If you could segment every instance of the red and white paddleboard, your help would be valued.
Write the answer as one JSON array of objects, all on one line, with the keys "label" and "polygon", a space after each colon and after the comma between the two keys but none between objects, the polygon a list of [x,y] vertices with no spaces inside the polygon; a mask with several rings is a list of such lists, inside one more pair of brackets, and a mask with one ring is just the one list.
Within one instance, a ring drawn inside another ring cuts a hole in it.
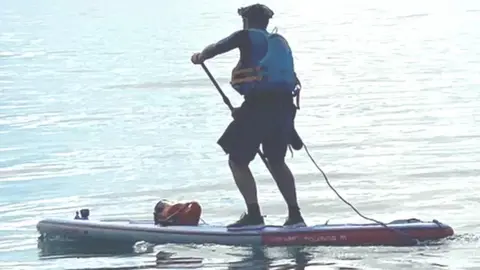
[{"label": "red and white paddleboard", "polygon": [[273,246],[306,245],[325,246],[330,245],[343,246],[366,245],[413,245],[417,241],[439,240],[453,235],[454,231],[451,227],[435,220],[431,222],[423,222],[417,219],[399,220],[386,224],[387,227],[375,223],[365,224],[337,224],[319,225],[296,228],[285,228],[281,226],[265,226],[258,228],[249,228],[230,230],[223,226],[208,225],[190,226],[168,226],[164,227],[156,225],[151,221],[117,220],[84,220],[46,219],[37,223],[37,229],[42,237],[63,237],[80,240],[95,240],[133,242],[145,241],[154,244],[174,243],[179,244],[209,244],[232,245],[256,245]]}]

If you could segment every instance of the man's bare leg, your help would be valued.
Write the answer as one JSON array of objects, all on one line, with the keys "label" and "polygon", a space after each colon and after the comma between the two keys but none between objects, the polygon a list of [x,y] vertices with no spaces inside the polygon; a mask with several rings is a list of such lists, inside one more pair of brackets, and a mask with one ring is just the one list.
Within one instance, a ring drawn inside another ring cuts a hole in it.
[{"label": "man's bare leg", "polygon": [[244,199],[247,206],[247,217],[243,217],[237,222],[233,224],[229,225],[229,227],[239,227],[249,225],[263,225],[264,222],[260,211],[258,201],[256,184],[253,176],[247,164],[239,164],[229,159],[229,165],[231,169],[233,177],[238,188]]},{"label": "man's bare leg", "polygon": [[289,168],[284,161],[279,161],[277,162],[269,162],[270,169],[277,185],[288,207],[288,218],[285,225],[304,225],[304,221],[301,215],[300,210],[298,204],[296,191],[295,180],[292,173]]}]

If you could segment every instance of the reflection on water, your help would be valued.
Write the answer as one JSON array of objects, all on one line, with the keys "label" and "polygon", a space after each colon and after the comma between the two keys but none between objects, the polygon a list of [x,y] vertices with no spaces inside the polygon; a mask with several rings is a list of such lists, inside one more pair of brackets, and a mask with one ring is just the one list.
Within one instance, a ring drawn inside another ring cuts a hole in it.
[{"label": "reflection on water", "polygon": [[140,254],[134,246],[120,242],[108,241],[77,240],[73,241],[67,240],[43,240],[39,238],[38,240],[39,256],[42,260],[73,257],[89,257],[132,254],[133,255]]},{"label": "reflection on water", "polygon": [[[202,256],[185,256],[179,252],[171,252],[175,249],[174,245],[159,246],[155,247],[147,243],[138,243],[133,246],[117,242],[99,241],[76,241],[44,240],[38,239],[39,255],[40,259],[44,260],[64,258],[90,258],[112,256],[125,258],[130,257],[141,256],[145,254],[151,255],[151,259],[146,263],[141,265],[113,267],[107,268],[72,268],[76,269],[139,269],[154,268],[158,269],[169,268],[183,268],[224,267],[228,269],[303,269],[307,266],[312,265],[331,265],[335,263],[311,263],[310,261],[314,258],[313,254],[308,251],[308,248],[300,247],[271,248],[257,247],[227,248],[222,255],[227,255],[234,256],[235,260],[225,263],[222,261],[217,261],[215,257],[209,258]],[[216,251],[216,247],[212,245],[206,245],[205,249],[214,249],[211,251]],[[194,250],[198,247],[193,245],[189,247]],[[185,254],[191,253],[187,251]]]},{"label": "reflection on water", "polygon": [[113,269],[117,270],[136,269],[184,269],[188,268],[255,269],[305,269],[311,266],[322,267],[326,269],[364,269],[364,260],[377,259],[387,254],[396,254],[395,263],[406,269],[419,264],[429,268],[444,268],[449,266],[445,255],[450,253],[452,247],[468,243],[479,242],[479,238],[472,235],[459,235],[438,242],[433,245],[423,245],[415,247],[278,247],[229,247],[214,245],[175,245],[171,244],[155,246],[149,243],[141,242],[131,245],[127,243],[91,240],[87,241],[43,240],[38,240],[39,256],[41,260],[55,260],[71,258],[104,258],[119,259],[124,262],[117,266],[110,264],[103,266],[95,264],[90,267],[86,265],[69,265],[69,269]]}]

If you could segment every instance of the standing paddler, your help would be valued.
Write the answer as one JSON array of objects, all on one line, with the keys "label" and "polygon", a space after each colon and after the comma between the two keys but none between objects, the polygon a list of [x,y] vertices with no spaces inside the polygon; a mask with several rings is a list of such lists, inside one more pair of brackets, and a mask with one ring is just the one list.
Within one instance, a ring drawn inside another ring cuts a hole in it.
[{"label": "standing paddler", "polygon": [[257,190],[254,178],[249,168],[249,164],[253,160],[260,145],[262,146],[269,168],[288,207],[288,217],[283,226],[306,226],[298,205],[294,177],[285,162],[285,158],[288,146],[293,145],[295,149],[301,148],[301,141],[294,131],[294,120],[296,109],[292,100],[297,93],[299,83],[295,73],[292,52],[286,40],[278,34],[271,34],[266,31],[270,19],[274,15],[273,11],[264,5],[257,4],[238,9],[238,13],[243,19],[243,29],[236,32],[214,44],[207,46],[202,52],[193,54],[190,60],[195,64],[200,64],[209,59],[237,48],[240,50],[240,59],[237,65],[233,70],[231,84],[238,93],[244,96],[244,101],[241,106],[233,111],[234,119],[217,142],[229,156],[229,163],[235,182],[247,205],[247,212],[242,215],[240,219],[227,227],[238,227],[264,225],[264,221],[258,203]]}]

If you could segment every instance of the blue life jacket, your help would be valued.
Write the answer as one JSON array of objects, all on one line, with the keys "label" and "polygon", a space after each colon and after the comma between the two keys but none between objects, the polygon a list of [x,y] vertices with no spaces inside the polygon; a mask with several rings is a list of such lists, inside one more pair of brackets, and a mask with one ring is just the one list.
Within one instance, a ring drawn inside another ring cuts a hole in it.
[{"label": "blue life jacket", "polygon": [[242,63],[232,71],[232,77],[231,84],[234,89],[242,95],[247,95],[256,92],[289,92],[294,96],[298,95],[299,88],[296,87],[300,85],[294,70],[294,62],[291,50],[285,38],[279,34],[275,33],[269,33],[265,30],[255,29],[249,29],[248,31],[251,44],[251,59],[243,59]]}]

